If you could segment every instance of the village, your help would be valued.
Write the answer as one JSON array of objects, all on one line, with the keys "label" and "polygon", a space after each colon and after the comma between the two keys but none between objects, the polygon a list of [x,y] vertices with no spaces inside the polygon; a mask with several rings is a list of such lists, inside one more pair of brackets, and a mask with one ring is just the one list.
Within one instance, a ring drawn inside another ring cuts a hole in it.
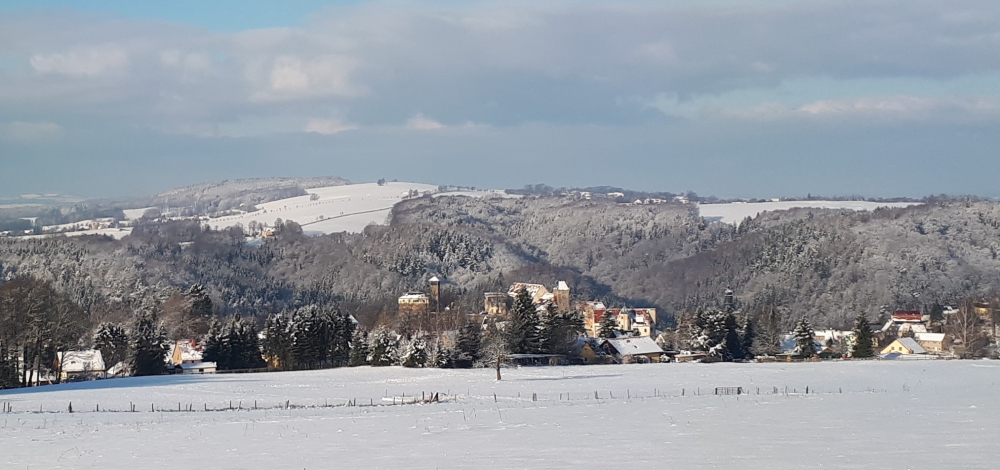
[{"label": "village", "polygon": [[[981,350],[997,343],[996,311],[986,302],[968,302],[958,308],[944,307],[938,316],[918,311],[894,311],[883,321],[869,321],[861,314],[852,330],[814,329],[802,318],[793,331],[783,331],[771,337],[736,308],[733,290],[723,293],[722,308],[682,315],[676,327],[663,326],[654,307],[609,307],[599,301],[574,299],[568,283],[558,280],[551,289],[541,284],[514,282],[505,292],[485,292],[482,311],[471,314],[458,314],[442,304],[440,278],[430,277],[425,291],[406,292],[398,298],[398,324],[395,330],[382,325],[369,331],[348,315],[340,315],[347,329],[331,342],[341,344],[341,354],[325,352],[323,359],[309,358],[297,344],[288,318],[283,329],[275,329],[271,317],[260,331],[238,318],[231,319],[228,333],[220,322],[206,338],[173,338],[162,346],[163,370],[137,374],[131,359],[118,352],[112,365],[102,352],[109,346],[59,352],[53,365],[28,379],[31,385],[154,374],[209,374],[229,372],[260,372],[363,365],[401,365],[407,367],[497,367],[498,378],[500,367],[651,363],[778,362],[866,360],[924,360],[968,358],[973,346]],[[243,350],[235,350],[234,330],[253,331]],[[289,336],[285,345],[271,336]],[[19,355],[18,371],[26,369]]]}]

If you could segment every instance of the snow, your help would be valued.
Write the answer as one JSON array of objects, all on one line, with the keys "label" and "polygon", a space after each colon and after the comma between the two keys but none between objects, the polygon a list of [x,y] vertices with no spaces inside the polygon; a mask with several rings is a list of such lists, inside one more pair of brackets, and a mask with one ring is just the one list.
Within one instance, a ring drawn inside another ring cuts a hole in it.
[{"label": "snow", "polygon": [[[850,362],[743,364],[661,364],[612,366],[529,367],[505,370],[499,383],[490,369],[463,370],[360,368],[268,374],[197,375],[118,379],[0,392],[0,401],[10,403],[15,413],[2,414],[0,468],[99,468],[112,470],[144,468],[295,469],[352,468],[590,468],[604,460],[623,461],[636,468],[651,468],[886,469],[996,469],[1000,414],[1000,401],[994,397],[1000,363],[988,361],[858,361]],[[408,401],[424,392],[440,392],[441,404],[390,406],[404,396]],[[234,411],[149,412],[150,404],[163,409],[228,407],[231,399]],[[750,396],[715,396],[710,393],[716,387],[742,386]],[[283,404],[319,406],[314,408],[251,410],[255,399],[260,407]],[[130,401],[136,405],[136,413],[92,412],[98,403],[102,410],[128,410]],[[350,400],[387,406],[343,406]],[[65,413],[71,400],[76,414]]]},{"label": "snow", "polygon": [[[369,224],[385,224],[394,205],[404,199],[412,189],[421,194],[437,192],[439,186],[419,183],[389,182],[381,186],[374,183],[354,184],[305,189],[310,195],[283,199],[257,205],[258,211],[209,219],[208,223],[214,228],[223,228],[239,224],[245,227],[252,221],[273,226],[275,219],[292,220],[302,225],[306,234],[314,235],[344,232],[360,232]],[[437,196],[451,196],[500,197],[502,193],[494,191],[454,191],[434,194]],[[316,194],[320,199],[312,200],[310,194]]]},{"label": "snow", "polygon": [[892,208],[907,207],[920,204],[918,203],[890,203],[859,201],[779,201],[777,202],[747,203],[739,202],[720,204],[699,204],[699,211],[701,216],[710,221],[719,221],[732,224],[737,224],[747,217],[756,217],[760,212],[787,210],[795,208],[838,209],[845,209],[859,211],[870,211],[881,207]]},{"label": "snow", "polygon": [[37,238],[45,238],[57,236],[62,236],[73,237],[89,235],[106,235],[116,239],[120,239],[131,234],[132,230],[131,226],[126,228],[109,228],[93,230],[85,230],[66,232],[35,235],[26,235],[18,238],[28,239]]},{"label": "snow", "polygon": [[144,207],[146,208],[130,209],[123,209],[124,217],[128,220],[132,220],[141,218],[146,211],[155,207]]}]

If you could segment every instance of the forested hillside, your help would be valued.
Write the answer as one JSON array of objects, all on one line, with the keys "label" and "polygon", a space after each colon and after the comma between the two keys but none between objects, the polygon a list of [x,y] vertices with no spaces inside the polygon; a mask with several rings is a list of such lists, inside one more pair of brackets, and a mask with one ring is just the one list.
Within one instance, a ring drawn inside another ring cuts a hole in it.
[{"label": "forested hillside", "polygon": [[133,235],[119,241],[98,237],[32,239],[0,238],[0,275],[5,280],[27,275],[50,281],[93,316],[105,316],[137,306],[164,302],[202,284],[220,314],[238,312],[263,319],[268,313],[302,305],[336,303],[368,324],[393,318],[396,296],[423,287],[431,273],[445,278],[443,298],[460,311],[479,311],[484,291],[502,289],[515,280],[551,284],[560,279],[568,280],[577,300],[600,299],[613,305],[656,306],[669,315],[718,303],[725,287],[733,288],[745,309],[767,303],[785,310],[789,320],[805,314],[818,326],[845,326],[860,311],[875,317],[884,309],[927,308],[1000,287],[1000,204],[977,201],[954,201],[867,213],[821,210],[800,210],[765,214],[735,226],[701,220],[695,206],[675,204],[637,205],[553,197],[510,199],[426,197],[397,204],[390,227],[371,226],[362,233],[305,237],[296,223],[288,223],[275,238],[248,244],[240,228],[212,232],[191,221],[137,227]]}]

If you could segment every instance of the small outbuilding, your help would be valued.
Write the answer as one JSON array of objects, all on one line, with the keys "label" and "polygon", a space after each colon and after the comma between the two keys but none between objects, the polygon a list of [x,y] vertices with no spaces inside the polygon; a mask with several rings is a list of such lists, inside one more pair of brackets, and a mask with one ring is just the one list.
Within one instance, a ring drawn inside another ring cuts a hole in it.
[{"label": "small outbuilding", "polygon": [[653,339],[648,336],[639,336],[637,337],[631,337],[609,338],[604,340],[601,344],[607,353],[615,356],[619,359],[623,359],[629,356],[636,358],[644,357],[651,362],[659,362],[661,356],[664,352],[656,343]]}]

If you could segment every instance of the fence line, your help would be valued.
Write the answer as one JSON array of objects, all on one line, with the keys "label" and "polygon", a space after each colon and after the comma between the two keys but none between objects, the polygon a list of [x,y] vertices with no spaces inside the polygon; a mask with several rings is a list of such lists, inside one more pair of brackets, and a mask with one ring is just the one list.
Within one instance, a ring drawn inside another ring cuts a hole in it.
[{"label": "fence line", "polygon": [[[488,401],[491,397],[494,403],[581,402],[631,401],[636,400],[696,397],[701,396],[723,398],[731,395],[737,400],[742,396],[795,396],[844,394],[843,388],[839,387],[834,391],[819,392],[813,387],[807,385],[800,394],[799,387],[774,386],[770,388],[734,386],[709,388],[712,393],[703,394],[698,386],[689,393],[686,387],[671,393],[659,388],[652,391],[626,389],[624,393],[611,390],[586,392],[519,393],[509,396],[494,394],[489,395],[453,394],[449,392],[423,392],[409,396],[405,393],[390,396],[387,391],[378,403],[370,397],[367,404],[357,398],[340,398],[333,402],[326,398],[322,404],[295,404],[289,399],[272,406],[262,406],[259,400],[248,401],[234,400],[223,407],[212,407],[205,401],[202,407],[197,407],[195,402],[177,402],[176,406],[151,403],[148,409],[130,401],[128,409],[115,409],[95,404],[90,408],[74,407],[72,400],[63,408],[46,410],[41,403],[38,409],[15,410],[15,402],[7,401],[0,402],[0,414],[66,413],[179,413],[314,409],[352,407],[380,407],[455,403],[467,401]],[[862,391],[849,391],[846,393],[889,393],[886,389],[879,390],[869,387]],[[902,392],[908,392],[909,388],[903,383]]]}]

